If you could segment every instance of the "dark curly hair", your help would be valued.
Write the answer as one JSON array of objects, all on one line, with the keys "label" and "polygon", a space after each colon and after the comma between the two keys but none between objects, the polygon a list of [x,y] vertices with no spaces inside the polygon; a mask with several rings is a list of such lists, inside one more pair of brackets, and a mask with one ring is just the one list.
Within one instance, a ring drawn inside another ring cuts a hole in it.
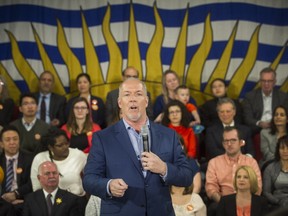
[{"label": "dark curly hair", "polygon": [[[275,135],[277,131],[277,129],[274,121],[274,117],[276,113],[277,109],[282,108],[284,110],[286,117],[288,116],[288,112],[286,108],[284,106],[280,105],[278,107],[277,105],[273,111],[271,122],[270,134]],[[287,129],[288,127],[286,127],[286,131],[287,133]]]},{"label": "dark curly hair", "polygon": [[169,108],[173,106],[178,106],[180,108],[182,115],[181,121],[180,124],[181,125],[188,128],[189,127],[190,119],[189,113],[185,105],[181,102],[177,100],[171,100],[166,106],[165,108],[163,117],[162,122],[163,125],[168,127],[169,123],[170,125],[169,112]]}]

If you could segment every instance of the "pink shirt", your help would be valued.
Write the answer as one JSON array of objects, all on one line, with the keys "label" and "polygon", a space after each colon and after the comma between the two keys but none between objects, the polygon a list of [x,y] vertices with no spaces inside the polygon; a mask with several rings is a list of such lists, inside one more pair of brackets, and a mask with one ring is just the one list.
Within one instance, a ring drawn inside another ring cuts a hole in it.
[{"label": "pink shirt", "polygon": [[223,196],[232,194],[236,192],[233,186],[233,179],[236,171],[239,166],[243,165],[247,165],[253,168],[257,176],[258,180],[258,186],[259,188],[256,194],[260,195],[262,190],[262,182],[261,173],[257,162],[254,158],[241,154],[239,155],[238,159],[233,159],[228,157],[227,154],[224,154],[213,158],[209,161],[207,170],[206,175],[206,182],[205,187],[207,195],[210,199],[215,192],[219,193]]}]

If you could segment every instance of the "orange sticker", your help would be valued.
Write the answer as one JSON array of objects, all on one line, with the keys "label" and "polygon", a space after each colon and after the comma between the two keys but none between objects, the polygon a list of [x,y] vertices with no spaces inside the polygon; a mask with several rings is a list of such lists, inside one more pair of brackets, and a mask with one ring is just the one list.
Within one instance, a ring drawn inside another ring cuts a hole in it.
[{"label": "orange sticker", "polygon": [[92,99],[92,104],[95,105],[99,102],[95,99],[93,101]]},{"label": "orange sticker", "polygon": [[19,167],[19,168],[16,169],[16,173],[19,174],[21,174],[23,171],[23,169]]},{"label": "orange sticker", "polygon": [[40,140],[41,139],[41,135],[39,134],[35,134],[35,138],[36,140]]},{"label": "orange sticker", "polygon": [[186,208],[187,208],[187,211],[193,211],[194,208],[192,204],[188,204]]},{"label": "orange sticker", "polygon": [[92,106],[93,111],[94,110],[98,110],[98,106],[94,104]]}]

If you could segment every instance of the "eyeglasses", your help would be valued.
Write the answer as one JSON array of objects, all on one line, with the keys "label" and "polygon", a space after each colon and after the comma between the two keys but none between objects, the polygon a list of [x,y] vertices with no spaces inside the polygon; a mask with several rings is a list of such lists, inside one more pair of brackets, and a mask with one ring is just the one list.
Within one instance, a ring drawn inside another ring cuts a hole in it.
[{"label": "eyeglasses", "polygon": [[223,140],[223,144],[227,145],[227,144],[231,143],[229,144],[236,144],[238,140],[239,139],[226,139],[228,140]]},{"label": "eyeglasses", "polygon": [[129,75],[124,75],[124,76],[126,79],[131,78],[136,78],[137,80],[138,76],[137,75],[133,76]]},{"label": "eyeglasses", "polygon": [[170,111],[169,114],[170,115],[182,113],[181,112],[180,110],[176,110],[174,111]]},{"label": "eyeglasses", "polygon": [[274,80],[265,80],[261,79],[260,81],[263,83],[267,83],[270,84],[274,82]]},{"label": "eyeglasses", "polygon": [[81,107],[76,107],[78,106],[74,107],[74,110],[86,110],[88,108],[83,106]]}]

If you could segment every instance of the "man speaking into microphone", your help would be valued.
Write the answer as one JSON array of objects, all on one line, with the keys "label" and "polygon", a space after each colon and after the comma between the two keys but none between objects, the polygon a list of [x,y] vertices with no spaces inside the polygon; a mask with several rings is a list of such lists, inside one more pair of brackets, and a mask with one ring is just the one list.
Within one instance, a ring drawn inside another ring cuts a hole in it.
[{"label": "man speaking into microphone", "polygon": [[146,114],[146,108],[148,104],[147,90],[145,84],[139,80],[134,78],[129,78],[122,83],[119,88],[119,93],[118,104],[122,112],[123,118],[115,124],[103,130],[93,134],[92,145],[84,172],[84,176],[83,183],[85,191],[101,198],[101,202],[100,215],[123,216],[131,215],[142,216],[171,216],[175,215],[172,204],[169,190],[169,186],[173,185],[185,187],[191,185],[193,173],[179,142],[176,133],[172,130],[163,126],[149,121]]}]

